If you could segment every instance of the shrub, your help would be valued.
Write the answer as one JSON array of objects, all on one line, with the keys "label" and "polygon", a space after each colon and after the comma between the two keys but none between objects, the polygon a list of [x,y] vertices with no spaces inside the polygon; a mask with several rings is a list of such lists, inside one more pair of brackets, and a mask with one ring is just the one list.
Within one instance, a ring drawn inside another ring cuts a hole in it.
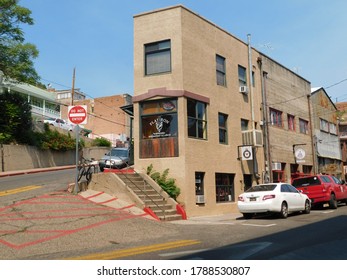
[{"label": "shrub", "polygon": [[162,174],[158,172],[153,170],[153,166],[151,163],[151,165],[147,167],[146,173],[166,192],[167,192],[170,197],[176,200],[180,193],[180,190],[176,185],[175,179],[171,178],[168,178],[169,170],[168,168],[164,170]]},{"label": "shrub", "polygon": [[111,147],[112,143],[108,140],[104,138],[97,138],[93,140],[92,144],[93,146],[106,147]]}]

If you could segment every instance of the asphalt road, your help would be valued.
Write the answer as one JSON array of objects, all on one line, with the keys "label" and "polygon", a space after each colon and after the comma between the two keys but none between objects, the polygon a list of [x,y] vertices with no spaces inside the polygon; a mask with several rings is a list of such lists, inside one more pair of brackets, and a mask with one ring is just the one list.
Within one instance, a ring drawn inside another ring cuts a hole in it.
[{"label": "asphalt road", "polygon": [[[86,259],[97,260],[113,259],[132,260],[324,260],[347,260],[347,205],[341,204],[336,210],[328,209],[312,210],[310,214],[294,214],[285,219],[278,219],[271,216],[266,216],[245,220],[239,213],[217,216],[191,218],[185,221],[169,222],[157,222],[141,214],[128,213],[127,208],[113,208],[106,205],[112,198],[106,197],[105,202],[93,201],[100,194],[76,195],[66,192],[66,185],[74,175],[73,170],[51,172],[0,178],[0,215],[0,259],[5,260],[21,259],[36,260]],[[39,187],[6,195],[3,189],[22,190],[29,186]]]}]

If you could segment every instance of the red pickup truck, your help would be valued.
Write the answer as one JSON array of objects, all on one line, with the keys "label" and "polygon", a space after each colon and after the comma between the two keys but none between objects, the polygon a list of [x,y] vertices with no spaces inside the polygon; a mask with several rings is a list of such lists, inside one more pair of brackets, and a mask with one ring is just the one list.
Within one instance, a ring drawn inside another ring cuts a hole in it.
[{"label": "red pickup truck", "polygon": [[292,185],[305,194],[311,199],[311,204],[316,206],[321,205],[328,203],[330,208],[336,209],[338,202],[345,202],[347,205],[347,185],[342,181],[333,176],[327,175],[311,175],[313,176],[308,176],[294,179],[292,182]]}]

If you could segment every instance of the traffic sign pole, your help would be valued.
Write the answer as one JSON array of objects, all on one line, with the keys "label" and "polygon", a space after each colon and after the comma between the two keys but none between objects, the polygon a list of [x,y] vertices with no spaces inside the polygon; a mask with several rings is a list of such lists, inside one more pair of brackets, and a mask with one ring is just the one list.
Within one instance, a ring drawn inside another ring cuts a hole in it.
[{"label": "traffic sign pole", "polygon": [[78,147],[79,141],[79,125],[77,124],[75,128],[76,148],[75,159],[76,157],[76,170],[75,183],[74,194],[77,194],[79,191],[78,179],[79,169],[78,171],[79,159]]},{"label": "traffic sign pole", "polygon": [[76,140],[76,172],[75,183],[74,194],[76,194],[80,191],[79,189],[78,180],[79,168],[78,170],[79,164],[79,152],[78,154],[79,148],[79,135],[80,129],[79,124],[86,124],[87,122],[87,106],[85,105],[78,105],[76,106],[69,106],[68,113],[68,117],[70,122],[74,124],[76,124],[75,130]]}]

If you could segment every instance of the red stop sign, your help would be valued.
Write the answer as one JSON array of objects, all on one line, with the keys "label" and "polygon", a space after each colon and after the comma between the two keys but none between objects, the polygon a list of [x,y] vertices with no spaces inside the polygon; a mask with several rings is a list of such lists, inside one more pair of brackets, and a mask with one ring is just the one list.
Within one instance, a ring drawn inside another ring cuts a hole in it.
[{"label": "red stop sign", "polygon": [[86,121],[87,113],[84,107],[80,106],[74,106],[72,107],[71,107],[68,113],[68,117],[70,121],[71,122],[75,124],[80,124]]}]

